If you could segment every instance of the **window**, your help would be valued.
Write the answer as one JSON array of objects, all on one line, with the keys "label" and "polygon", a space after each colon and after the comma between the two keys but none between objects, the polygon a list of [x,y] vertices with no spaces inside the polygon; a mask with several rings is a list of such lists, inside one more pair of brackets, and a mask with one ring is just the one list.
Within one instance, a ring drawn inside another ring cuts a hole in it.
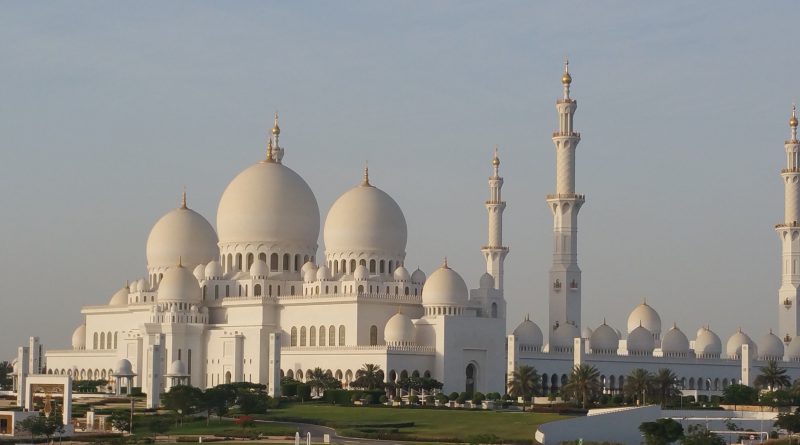
[{"label": "window", "polygon": [[491,306],[491,317],[493,318],[497,318],[498,314],[498,307],[496,302],[493,302]]},{"label": "window", "polygon": [[95,332],[93,336],[93,348],[94,350],[98,349],[98,333]]},{"label": "window", "polygon": [[105,333],[101,333],[100,336],[100,349],[105,349]]},{"label": "window", "polygon": [[326,331],[324,326],[320,326],[319,331],[319,346],[325,346],[326,344]]},{"label": "window", "polygon": [[371,273],[376,273],[376,262],[373,258],[373,260],[370,260],[369,267],[370,274]]},{"label": "window", "polygon": [[242,269],[242,254],[240,253],[238,254],[236,254],[236,268],[241,271]]},{"label": "window", "polygon": [[294,260],[294,271],[299,271],[301,267],[300,262],[300,255],[298,254],[296,254]]},{"label": "window", "polygon": [[356,262],[355,260],[351,260],[350,263],[350,269],[349,267],[350,273],[353,273],[356,268]]},{"label": "window", "polygon": [[270,270],[272,271],[276,271],[278,270],[279,262],[279,258],[277,253],[273,253],[270,258]]},{"label": "window", "polygon": [[261,290],[262,292],[261,286],[260,284],[256,284],[255,286],[254,284],[254,296],[261,296]]},{"label": "window", "polygon": [[316,346],[316,327],[311,325],[309,335],[309,346]]},{"label": "window", "polygon": [[116,349],[117,349],[117,346],[118,334],[119,333],[115,332],[113,338],[113,348]]},{"label": "window", "polygon": [[381,274],[385,273],[385,260],[380,260],[379,266],[379,270]]},{"label": "window", "polygon": [[305,327],[301,327],[300,332],[300,346],[306,346],[306,329]]},{"label": "window", "polygon": [[215,285],[215,289],[214,294],[215,300],[219,298],[219,285]]},{"label": "window", "polygon": [[288,271],[290,266],[290,255],[287,253],[283,255],[283,269],[284,271]]},{"label": "window", "polygon": [[253,253],[249,253],[247,256],[247,270],[249,271],[252,266],[254,262],[254,255]]},{"label": "window", "polygon": [[377,326],[373,325],[370,328],[370,346],[374,346],[378,344],[378,331]]},{"label": "window", "polygon": [[339,328],[339,341],[338,345],[343,347],[346,343],[345,338],[346,340],[345,333],[345,329],[344,325],[340,325]]},{"label": "window", "polygon": [[328,336],[329,338],[328,342],[329,341],[328,345],[331,346],[335,346],[336,333],[336,329],[333,325],[329,327],[329,332]]},{"label": "window", "polygon": [[297,330],[296,326],[291,328],[290,339],[290,346],[295,347],[297,346]]}]

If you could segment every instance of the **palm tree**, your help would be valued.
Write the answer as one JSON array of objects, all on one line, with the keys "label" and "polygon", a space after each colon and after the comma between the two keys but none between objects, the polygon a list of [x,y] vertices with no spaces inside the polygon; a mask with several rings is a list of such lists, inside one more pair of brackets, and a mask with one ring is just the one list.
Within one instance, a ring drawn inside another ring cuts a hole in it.
[{"label": "palm tree", "polygon": [[362,365],[362,368],[357,371],[355,381],[351,383],[351,386],[371,390],[381,387],[384,375],[379,365],[367,363]]},{"label": "palm tree", "polygon": [[632,371],[630,375],[626,377],[623,391],[626,396],[639,400],[643,405],[646,401],[647,394],[652,394],[653,390],[653,377],[651,373],[644,369],[638,368]]},{"label": "palm tree", "polygon": [[652,377],[652,383],[656,390],[661,403],[662,409],[668,401],[673,398],[681,395],[681,392],[677,384],[677,377],[670,369],[662,368]]},{"label": "palm tree", "polygon": [[600,375],[599,371],[595,366],[584,364],[574,366],[567,383],[563,386],[562,390],[565,394],[575,396],[577,400],[581,402],[583,409],[587,408],[588,401],[591,397],[600,392],[602,388],[599,377]]},{"label": "palm tree", "polygon": [[789,387],[792,383],[790,379],[786,374],[787,370],[778,366],[776,361],[772,360],[768,362],[767,366],[760,368],[761,374],[756,378],[754,383],[758,387],[766,386],[771,391],[785,387]]},{"label": "palm tree", "polygon": [[[507,384],[509,394],[515,397],[522,397],[524,401],[540,393],[541,377],[535,368],[527,365],[520,365],[513,373]],[[523,404],[523,412],[524,410],[524,402]]]}]

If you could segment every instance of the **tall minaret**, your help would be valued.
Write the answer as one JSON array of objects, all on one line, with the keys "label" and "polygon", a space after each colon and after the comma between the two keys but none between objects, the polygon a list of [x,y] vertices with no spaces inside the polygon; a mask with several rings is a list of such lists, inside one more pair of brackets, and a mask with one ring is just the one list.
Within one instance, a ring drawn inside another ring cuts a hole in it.
[{"label": "tall minaret", "polygon": [[501,192],[503,184],[503,178],[499,176],[499,170],[500,162],[496,146],[492,161],[493,169],[493,175],[488,179],[489,189],[489,198],[485,203],[488,214],[488,240],[487,245],[481,248],[486,260],[486,270],[494,279],[494,289],[503,290],[504,260],[509,251],[508,247],[503,246],[502,237],[502,217],[506,204],[502,199]]},{"label": "tall minaret", "polygon": [[[557,101],[556,106],[559,117],[559,130],[553,133],[552,139],[556,150],[556,193],[547,196],[547,203],[554,216],[554,238],[553,261],[549,274],[549,329],[552,349],[553,332],[559,326],[565,323],[571,324],[580,330],[581,316],[581,272],[577,262],[577,215],[584,202],[584,195],[575,193],[575,152],[580,139],[580,134],[573,131],[573,116],[577,107],[577,102],[570,98],[570,87],[572,79],[568,69],[568,61],[565,61],[562,79],[563,89],[563,97]],[[568,345],[560,346],[572,347],[571,338]]]},{"label": "tall minaret", "polygon": [[799,153],[800,143],[797,138],[798,121],[794,105],[789,123],[791,132],[789,140],[785,141],[786,163],[786,168],[782,169],[781,174],[785,189],[784,205],[785,209],[784,223],[775,226],[782,243],[782,275],[781,286],[779,290],[779,334],[787,344],[795,336],[799,334],[798,323],[800,316],[800,306],[798,302],[800,282],[800,227],[798,221],[800,221],[800,164]]}]

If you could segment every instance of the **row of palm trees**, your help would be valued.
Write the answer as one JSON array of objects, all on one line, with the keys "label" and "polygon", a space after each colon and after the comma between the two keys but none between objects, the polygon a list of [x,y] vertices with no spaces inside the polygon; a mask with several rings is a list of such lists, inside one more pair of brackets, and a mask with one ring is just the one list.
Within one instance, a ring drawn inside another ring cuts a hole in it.
[{"label": "row of palm trees", "polygon": [[[677,376],[670,370],[666,368],[659,369],[655,374],[641,368],[632,370],[630,375],[626,377],[623,392],[625,396],[643,404],[648,401],[655,401],[663,404],[672,398],[680,396]],[[599,371],[594,365],[582,364],[576,366],[572,369],[567,382],[561,389],[561,394],[565,397],[576,400],[585,409],[589,403],[600,395],[603,389]],[[525,400],[540,394],[541,384],[541,377],[536,369],[530,366],[522,365],[514,371],[508,383],[508,393],[515,397],[521,397]]]}]

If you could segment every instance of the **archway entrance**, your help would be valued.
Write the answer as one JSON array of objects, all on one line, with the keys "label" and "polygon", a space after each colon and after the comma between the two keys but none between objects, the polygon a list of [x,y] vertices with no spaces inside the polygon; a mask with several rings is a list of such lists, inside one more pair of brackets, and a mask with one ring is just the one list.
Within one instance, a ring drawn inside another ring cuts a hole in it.
[{"label": "archway entrance", "polygon": [[471,396],[475,391],[475,384],[477,376],[477,370],[475,364],[469,363],[466,368],[466,379],[465,392]]},{"label": "archway entrance", "polygon": [[232,378],[230,371],[227,371],[225,374],[225,383],[230,385]]}]

